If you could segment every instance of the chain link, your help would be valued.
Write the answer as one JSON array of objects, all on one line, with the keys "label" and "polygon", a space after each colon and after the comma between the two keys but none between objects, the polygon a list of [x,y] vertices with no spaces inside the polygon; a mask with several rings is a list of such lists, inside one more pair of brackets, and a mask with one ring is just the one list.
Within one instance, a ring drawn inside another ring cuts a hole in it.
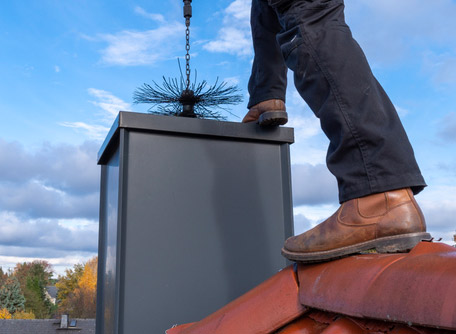
[{"label": "chain link", "polygon": [[189,89],[190,83],[190,53],[189,55],[190,47],[190,34],[189,25],[187,25],[186,30],[186,53],[185,57],[186,63],[186,89]]}]

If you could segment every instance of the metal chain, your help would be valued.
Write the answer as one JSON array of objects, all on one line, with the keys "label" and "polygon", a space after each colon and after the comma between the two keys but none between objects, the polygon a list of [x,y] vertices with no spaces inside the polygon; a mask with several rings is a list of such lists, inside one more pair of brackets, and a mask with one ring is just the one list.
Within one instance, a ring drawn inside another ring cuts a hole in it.
[{"label": "metal chain", "polygon": [[185,57],[186,61],[186,89],[189,90],[190,84],[190,56],[189,52],[190,48],[190,32],[189,28],[190,26],[190,19],[192,16],[192,8],[191,6],[192,0],[183,0],[184,4],[183,12],[185,20],[186,30],[186,53]]},{"label": "metal chain", "polygon": [[190,36],[189,23],[186,28],[186,53],[185,57],[186,63],[186,89],[189,89],[190,83],[190,56],[189,52],[190,48]]}]

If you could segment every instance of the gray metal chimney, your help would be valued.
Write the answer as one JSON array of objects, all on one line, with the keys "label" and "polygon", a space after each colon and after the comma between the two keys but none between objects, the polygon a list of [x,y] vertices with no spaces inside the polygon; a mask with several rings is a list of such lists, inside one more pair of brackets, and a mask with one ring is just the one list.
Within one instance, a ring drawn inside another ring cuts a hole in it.
[{"label": "gray metal chimney", "polygon": [[268,278],[287,264],[280,251],[284,241],[293,231],[289,151],[289,146],[293,141],[293,128],[262,128],[258,125],[120,112],[99,153],[98,162],[101,166],[101,187],[97,319],[96,332],[100,334],[119,333],[162,333],[176,323],[185,323],[199,320]]}]

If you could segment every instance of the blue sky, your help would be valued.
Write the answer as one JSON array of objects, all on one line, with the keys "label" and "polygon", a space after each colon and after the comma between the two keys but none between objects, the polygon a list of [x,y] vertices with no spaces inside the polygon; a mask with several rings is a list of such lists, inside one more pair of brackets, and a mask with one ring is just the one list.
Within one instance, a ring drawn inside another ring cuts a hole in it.
[{"label": "blue sky", "polygon": [[[144,1],[25,0],[0,3],[0,116],[0,266],[7,268],[20,261],[47,259],[58,272],[97,253],[99,168],[96,164],[96,156],[101,143],[119,110],[146,112],[147,106],[131,104],[133,91],[144,82],[160,81],[162,76],[175,77],[179,75],[176,58],[185,55],[182,0]],[[456,229],[453,219],[456,215],[456,38],[456,0],[421,1],[417,0],[346,0],[346,18],[355,37],[364,50],[375,74],[395,104],[415,150],[416,156],[429,187],[417,198],[427,218],[429,232],[449,243]],[[238,84],[247,101],[246,88],[252,60],[249,20],[250,1],[246,0],[226,0],[212,1],[194,0],[191,30],[191,66],[198,71],[198,78],[214,83],[217,78]],[[295,91],[290,76],[287,103],[290,119],[289,125],[295,127],[296,142],[292,147],[292,166],[296,232],[300,233],[327,217],[338,207],[336,182],[324,166],[327,142],[319,127],[319,122]],[[231,109],[239,118],[228,115],[230,121],[240,121],[246,111],[245,103]]]}]

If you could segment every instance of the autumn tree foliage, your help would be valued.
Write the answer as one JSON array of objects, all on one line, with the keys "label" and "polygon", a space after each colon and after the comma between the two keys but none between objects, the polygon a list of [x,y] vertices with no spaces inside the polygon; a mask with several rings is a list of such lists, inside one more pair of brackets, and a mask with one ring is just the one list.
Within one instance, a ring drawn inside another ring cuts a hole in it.
[{"label": "autumn tree foliage", "polygon": [[0,288],[3,285],[4,281],[8,278],[8,274],[4,272],[2,267],[0,267]]},{"label": "autumn tree foliage", "polygon": [[36,319],[36,317],[33,312],[19,311],[13,314],[12,317],[14,319]]},{"label": "autumn tree foliage", "polygon": [[0,288],[0,309],[7,309],[10,314],[13,314],[17,312],[24,311],[25,307],[25,298],[21,290],[19,282],[15,277],[11,277],[4,280]]},{"label": "autumn tree foliage", "polygon": [[15,268],[5,273],[0,266],[0,319],[39,319],[50,318],[58,313],[66,313],[76,318],[94,318],[96,311],[97,263],[97,256],[84,264],[77,264],[71,269],[67,269],[64,276],[59,276],[55,285],[58,289],[57,298],[58,306],[53,305],[46,295],[45,287],[53,284],[56,280],[52,278],[53,271],[51,265],[46,261],[38,261],[18,263]]},{"label": "autumn tree foliage", "polygon": [[65,310],[69,309],[68,301],[70,296],[75,290],[78,287],[79,281],[83,274],[84,270],[84,264],[75,264],[73,269],[65,269],[65,276],[59,276],[57,283],[55,285],[58,291],[57,294],[57,299],[59,302],[59,312],[66,313]]},{"label": "autumn tree foliage", "polygon": [[12,274],[10,275],[6,274],[0,266],[0,318],[3,319],[19,318],[25,313],[25,298],[22,292],[19,281]]},{"label": "autumn tree foliage", "polygon": [[69,314],[73,317],[78,318],[94,318],[96,313],[96,298],[97,276],[97,268],[98,260],[96,256],[88,261],[85,265],[75,265],[73,269],[66,270],[66,275],[59,277],[56,287],[58,288],[59,312]]},{"label": "autumn tree foliage", "polygon": [[50,318],[55,311],[55,306],[45,297],[45,287],[50,284],[53,271],[51,266],[47,261],[43,261],[35,260],[37,261],[30,262],[18,263],[13,271],[13,276],[19,281],[21,289],[25,298],[25,311],[33,313],[38,319]]},{"label": "autumn tree foliage", "polygon": [[12,315],[10,313],[6,308],[2,308],[1,310],[0,308],[0,319],[12,319]]}]

